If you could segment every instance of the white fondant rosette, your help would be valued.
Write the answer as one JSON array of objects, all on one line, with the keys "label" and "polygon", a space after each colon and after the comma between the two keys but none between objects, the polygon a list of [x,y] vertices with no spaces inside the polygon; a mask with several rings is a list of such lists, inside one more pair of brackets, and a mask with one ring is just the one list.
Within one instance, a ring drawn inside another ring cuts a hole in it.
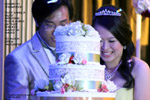
[{"label": "white fondant rosette", "polygon": [[54,90],[56,91],[60,91],[62,86],[63,86],[63,83],[59,80],[60,81],[55,81],[54,85],[53,86]]},{"label": "white fondant rosette", "polygon": [[71,36],[85,36],[86,31],[85,30],[84,31],[82,27],[83,25],[84,24],[79,21],[76,22],[70,23],[71,24],[67,27],[69,27],[68,30],[68,35]]},{"label": "white fondant rosette", "polygon": [[84,36],[95,37],[99,37],[99,35],[97,31],[90,25],[81,23],[81,21],[75,21],[77,22],[73,22],[67,25],[63,26],[59,26],[55,29],[54,34],[54,36],[79,36],[86,37]]},{"label": "white fondant rosette", "polygon": [[75,86],[74,88],[75,82],[75,81],[72,75],[71,75],[67,73],[63,75],[62,75],[59,81],[58,79],[54,84],[53,87],[55,91],[58,91],[62,93],[63,95],[64,92],[73,91],[74,91]]},{"label": "white fondant rosette", "polygon": [[86,36],[93,37],[101,38],[100,37],[100,36],[98,32],[90,25],[86,24],[88,25],[84,25],[84,27],[86,30]]},{"label": "white fondant rosette", "polygon": [[150,0],[133,0],[133,6],[135,7],[136,13],[138,13],[146,17],[150,17]]},{"label": "white fondant rosette", "polygon": [[74,87],[75,81],[72,75],[71,75],[67,73],[68,74],[66,74],[63,76],[61,78],[62,83],[66,83],[70,85],[73,85]]},{"label": "white fondant rosette", "polygon": [[70,60],[71,54],[69,53],[61,53],[63,54],[59,55],[57,63],[60,64],[60,65],[69,63],[69,58]]},{"label": "white fondant rosette", "polygon": [[115,92],[113,91],[117,90],[117,86],[115,85],[113,81],[107,80],[109,81],[104,81],[103,85],[104,83],[107,87],[110,93],[111,92]]},{"label": "white fondant rosette", "polygon": [[109,81],[103,81],[100,85],[97,91],[100,92],[115,92],[117,90],[117,86],[115,85],[113,81],[107,80]]},{"label": "white fondant rosette", "polygon": [[87,58],[86,54],[78,52],[76,53],[75,53],[73,58],[72,61],[76,64],[86,64],[87,62]]}]

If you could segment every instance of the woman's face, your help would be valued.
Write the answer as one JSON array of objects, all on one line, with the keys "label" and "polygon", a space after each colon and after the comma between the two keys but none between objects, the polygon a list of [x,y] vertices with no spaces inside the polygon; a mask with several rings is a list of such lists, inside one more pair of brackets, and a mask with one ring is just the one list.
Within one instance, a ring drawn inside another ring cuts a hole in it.
[{"label": "woman's face", "polygon": [[116,39],[110,31],[99,25],[95,25],[95,28],[99,33],[101,37],[101,57],[105,63],[109,62],[110,63],[119,63],[120,60],[122,56],[123,52],[123,47],[120,42]]}]

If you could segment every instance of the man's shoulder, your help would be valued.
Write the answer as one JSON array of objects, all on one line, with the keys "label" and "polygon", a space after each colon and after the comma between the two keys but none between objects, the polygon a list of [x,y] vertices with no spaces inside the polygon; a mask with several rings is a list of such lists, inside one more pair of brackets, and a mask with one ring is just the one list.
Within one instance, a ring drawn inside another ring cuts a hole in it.
[{"label": "man's shoulder", "polygon": [[24,52],[26,52],[23,50],[27,49],[28,45],[30,45],[31,41],[32,40],[29,40],[27,41],[16,48],[10,53]]},{"label": "man's shoulder", "polygon": [[28,52],[28,50],[32,49],[33,44],[32,43],[33,39],[37,37],[34,35],[31,39],[25,42],[13,50],[10,54],[19,54],[23,52],[24,53]]},{"label": "man's shoulder", "polygon": [[10,61],[10,60],[23,58],[27,55],[28,55],[29,50],[28,49],[27,47],[29,46],[27,46],[30,42],[30,40],[26,42],[16,48],[11,52],[7,55],[5,61]]}]

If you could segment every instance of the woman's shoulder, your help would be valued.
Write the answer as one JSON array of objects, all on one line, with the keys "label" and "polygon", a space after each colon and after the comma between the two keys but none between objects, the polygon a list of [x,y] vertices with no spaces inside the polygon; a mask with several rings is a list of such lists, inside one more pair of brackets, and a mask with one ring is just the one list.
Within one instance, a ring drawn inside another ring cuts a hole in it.
[{"label": "woman's shoulder", "polygon": [[139,58],[135,57],[133,57],[134,64],[133,71],[134,76],[135,75],[139,73],[146,73],[144,72],[148,73],[147,72],[149,73],[150,69],[147,63]]},{"label": "woman's shoulder", "polygon": [[148,68],[148,64],[144,61],[139,58],[135,57],[132,57],[134,62],[135,66],[147,66]]},{"label": "woman's shoulder", "polygon": [[134,78],[134,84],[135,82],[134,87],[135,88],[134,91],[135,89],[134,95],[134,99],[140,98],[144,98],[139,100],[149,100],[150,96],[150,84],[149,86],[150,82],[150,69],[147,63],[142,60],[138,58],[134,57],[133,59],[134,63],[132,74]]},{"label": "woman's shoulder", "polygon": [[135,57],[132,57],[134,62],[134,66],[136,69],[140,69],[143,68],[141,69],[145,68],[149,68],[148,64],[144,61],[139,58]]}]

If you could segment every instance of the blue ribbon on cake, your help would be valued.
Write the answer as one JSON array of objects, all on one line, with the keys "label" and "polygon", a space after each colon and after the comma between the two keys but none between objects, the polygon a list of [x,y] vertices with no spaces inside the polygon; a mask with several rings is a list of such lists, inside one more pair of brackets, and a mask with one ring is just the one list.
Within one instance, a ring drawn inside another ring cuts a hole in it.
[{"label": "blue ribbon on cake", "polygon": [[81,80],[77,80],[79,81],[75,81],[80,83],[80,87],[83,87],[83,90],[90,90],[95,89],[93,90],[98,89],[99,86],[101,82],[102,81],[96,81],[84,80],[85,81]]},{"label": "blue ribbon on cake", "polygon": [[[99,64],[100,60],[100,55],[99,54],[87,53],[86,55],[88,63],[89,62],[98,62]],[[57,53],[56,55],[56,59],[58,59],[58,57],[63,53]],[[73,57],[75,54],[75,52],[69,52]]]}]

